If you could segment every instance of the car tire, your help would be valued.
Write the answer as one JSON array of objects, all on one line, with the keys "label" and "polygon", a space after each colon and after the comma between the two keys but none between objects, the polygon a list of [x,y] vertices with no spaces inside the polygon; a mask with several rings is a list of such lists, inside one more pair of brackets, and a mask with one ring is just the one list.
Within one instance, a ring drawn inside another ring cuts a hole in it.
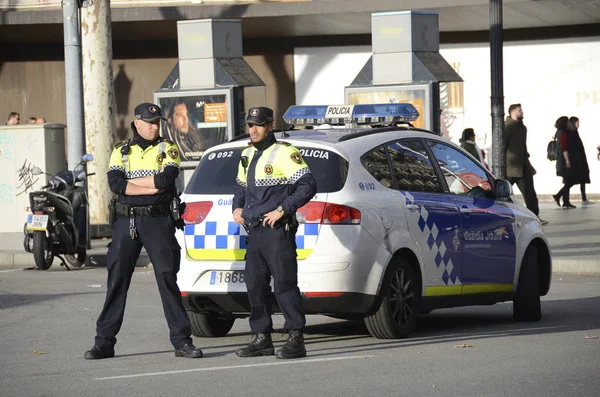
[{"label": "car tire", "polygon": [[221,318],[215,313],[198,313],[187,311],[187,314],[190,322],[192,334],[197,337],[223,337],[227,335],[231,329],[236,319]]},{"label": "car tire", "polygon": [[375,337],[381,339],[393,339],[404,338],[409,335],[415,324],[419,310],[420,296],[421,292],[417,278],[414,272],[408,263],[403,259],[397,259],[390,266],[385,276],[383,287],[380,294],[380,305],[377,311],[372,315],[365,318],[364,320],[370,334]]},{"label": "car tire", "polygon": [[516,296],[513,301],[513,317],[515,321],[532,322],[538,321],[542,318],[540,296],[538,257],[538,250],[533,246],[529,246],[524,256],[519,277]]}]

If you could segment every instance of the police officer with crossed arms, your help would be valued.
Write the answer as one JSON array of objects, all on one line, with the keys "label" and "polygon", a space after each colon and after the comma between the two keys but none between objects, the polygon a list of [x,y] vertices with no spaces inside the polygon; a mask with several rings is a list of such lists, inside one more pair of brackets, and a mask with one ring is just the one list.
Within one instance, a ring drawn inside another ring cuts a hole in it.
[{"label": "police officer with crossed arms", "polygon": [[175,357],[197,358],[202,357],[202,351],[192,344],[190,324],[181,300],[181,294],[176,281],[180,263],[180,248],[175,237],[174,218],[178,217],[178,202],[173,203],[176,197],[175,182],[179,173],[180,155],[176,144],[159,136],[159,122],[164,119],[160,108],[154,104],[142,103],[135,108],[135,119],[131,124],[133,139],[120,142],[114,146],[107,175],[111,191],[118,195],[118,201],[111,203],[111,223],[113,228],[112,241],[109,247],[107,262],[108,277],[106,298],[103,309],[97,321],[97,332],[93,348],[85,353],[85,359],[101,359],[115,357],[116,336],[122,325],[127,295],[135,265],[143,245],[152,263],[170,333],[170,340],[175,349]]},{"label": "police officer with crossed arms", "polygon": [[277,141],[272,131],[274,126],[273,111],[265,107],[256,107],[249,110],[246,122],[252,145],[243,151],[238,171],[236,188],[233,203],[233,218],[236,223],[247,225],[249,238],[246,254],[245,278],[251,310],[249,322],[253,338],[247,347],[235,351],[238,357],[249,357],[274,355],[274,348],[271,336],[272,328],[272,313],[270,280],[273,276],[275,298],[285,318],[284,329],[289,332],[289,338],[283,347],[275,353],[277,358],[288,359],[306,356],[303,332],[305,321],[297,279],[297,268],[295,235],[297,230],[296,210],[307,203],[317,192],[316,181],[296,148],[287,143]]}]

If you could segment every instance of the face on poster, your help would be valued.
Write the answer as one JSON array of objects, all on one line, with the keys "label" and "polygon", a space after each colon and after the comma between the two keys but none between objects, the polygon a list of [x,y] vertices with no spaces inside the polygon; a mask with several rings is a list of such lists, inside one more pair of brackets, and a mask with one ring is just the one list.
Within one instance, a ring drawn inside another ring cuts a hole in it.
[{"label": "face on poster", "polygon": [[204,151],[228,140],[228,120],[226,100],[226,95],[192,95],[194,96],[171,97],[158,98],[158,104],[162,108],[164,117],[168,120],[161,122],[161,135],[175,142],[180,150],[182,162],[199,161]]},{"label": "face on poster", "polygon": [[411,103],[419,113],[417,120],[412,123],[415,128],[425,128],[425,121],[426,115],[424,106],[425,100],[425,89],[413,90],[393,90],[374,92],[350,92],[348,95],[348,104],[354,105],[357,104],[368,104],[391,103]]}]

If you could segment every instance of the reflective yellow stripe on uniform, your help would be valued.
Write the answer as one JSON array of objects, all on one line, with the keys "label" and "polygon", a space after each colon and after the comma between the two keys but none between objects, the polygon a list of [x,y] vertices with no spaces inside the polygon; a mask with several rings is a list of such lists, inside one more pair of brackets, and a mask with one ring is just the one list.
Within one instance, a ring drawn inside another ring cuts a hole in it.
[{"label": "reflective yellow stripe on uniform", "polygon": [[156,145],[150,146],[144,150],[139,145],[130,145],[127,154],[123,154],[121,151],[124,145],[116,145],[111,154],[108,171],[116,170],[124,173],[127,179],[131,179],[149,176],[157,174],[165,167],[172,166],[179,167],[180,162],[179,151],[176,145],[169,141],[164,141]]},{"label": "reflective yellow stripe on uniform", "polygon": [[[255,186],[262,186],[264,187],[290,183],[291,184],[295,183],[299,178],[310,171],[308,167],[302,158],[299,151],[294,147],[281,143],[277,143],[266,149],[256,163],[255,176]],[[242,186],[247,186],[247,175],[248,167],[245,170],[240,160],[237,177],[237,183]],[[249,147],[242,152],[242,157],[246,157],[249,165],[257,151],[255,147]]]}]

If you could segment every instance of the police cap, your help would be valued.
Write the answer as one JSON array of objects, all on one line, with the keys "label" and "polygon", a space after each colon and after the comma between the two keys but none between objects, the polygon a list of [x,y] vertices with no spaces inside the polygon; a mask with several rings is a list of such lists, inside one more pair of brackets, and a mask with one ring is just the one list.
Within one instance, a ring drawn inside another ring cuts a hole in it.
[{"label": "police cap", "polygon": [[249,109],[246,124],[250,123],[263,126],[265,123],[274,122],[273,114],[273,110],[269,108],[265,107],[254,107]]},{"label": "police cap", "polygon": [[158,119],[167,120],[163,116],[160,107],[152,103],[143,103],[135,107],[134,114],[134,118],[137,120],[142,120],[148,122],[152,122]]}]

